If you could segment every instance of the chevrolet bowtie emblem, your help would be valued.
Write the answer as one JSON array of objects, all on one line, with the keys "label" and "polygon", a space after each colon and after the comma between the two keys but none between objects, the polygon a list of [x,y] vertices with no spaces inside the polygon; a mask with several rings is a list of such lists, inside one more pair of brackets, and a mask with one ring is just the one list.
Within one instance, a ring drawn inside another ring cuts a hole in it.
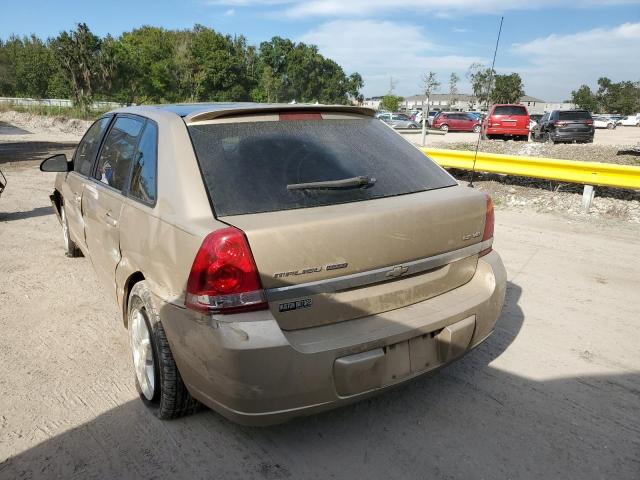
[{"label": "chevrolet bowtie emblem", "polygon": [[386,276],[391,277],[398,277],[403,275],[408,272],[409,267],[405,266],[397,266],[393,267],[389,272],[387,272]]}]

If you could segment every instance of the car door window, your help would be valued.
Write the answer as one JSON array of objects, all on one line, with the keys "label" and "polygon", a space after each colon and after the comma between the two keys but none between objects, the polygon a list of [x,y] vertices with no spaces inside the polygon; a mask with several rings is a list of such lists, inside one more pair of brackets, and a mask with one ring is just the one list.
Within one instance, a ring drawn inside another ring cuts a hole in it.
[{"label": "car door window", "polygon": [[93,164],[99,148],[102,137],[112,117],[103,117],[95,122],[88,130],[78,146],[74,158],[74,171],[86,176],[90,175]]},{"label": "car door window", "polygon": [[148,204],[154,204],[156,199],[156,183],[157,161],[157,127],[154,122],[148,121],[140,140],[134,161],[131,178],[131,185],[129,191],[129,195]]},{"label": "car door window", "polygon": [[109,131],[106,137],[98,159],[97,168],[94,174],[94,178],[116,189],[121,191],[125,185],[137,146],[139,137],[145,122],[141,120],[130,117],[118,117]]}]

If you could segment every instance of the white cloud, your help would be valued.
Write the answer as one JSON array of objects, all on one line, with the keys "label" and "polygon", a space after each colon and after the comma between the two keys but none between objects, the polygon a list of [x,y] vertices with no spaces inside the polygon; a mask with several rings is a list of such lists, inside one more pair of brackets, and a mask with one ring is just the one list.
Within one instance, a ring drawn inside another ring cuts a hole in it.
[{"label": "white cloud", "polygon": [[418,26],[397,23],[389,21],[363,20],[336,20],[321,25],[297,39],[304,42],[317,45],[322,54],[334,60],[344,68],[347,73],[358,71],[365,80],[364,94],[368,96],[387,93],[391,76],[396,82],[396,94],[409,95],[419,92],[421,75],[430,70],[437,72],[443,85],[440,91],[447,91],[448,76],[454,71],[462,76],[471,63],[486,60],[475,56],[459,55],[444,51],[430,42],[423,34]]},{"label": "white cloud", "polygon": [[226,16],[232,16],[236,14],[235,9],[231,8],[231,9],[226,10],[224,14]]},{"label": "white cloud", "polygon": [[571,90],[578,88],[582,84],[595,85],[599,77],[606,76],[615,81],[627,80],[640,81],[640,71],[637,66],[640,55],[640,23],[626,23],[613,28],[600,28],[571,34],[559,35],[555,34],[520,44],[514,44],[511,48],[512,54],[523,58],[523,66],[511,67],[510,71],[518,71],[524,80],[527,93],[549,100],[563,100],[569,97]]},{"label": "white cloud", "polygon": [[[533,10],[559,6],[557,0],[485,0],[424,0],[420,2],[412,0],[255,0],[204,0],[206,4],[217,5],[246,6],[282,6],[283,10],[279,13],[291,18],[354,16],[359,17],[365,17],[377,14],[401,11],[420,13],[434,13],[439,16],[478,14],[493,14],[516,10]],[[639,4],[640,0],[581,0],[581,2],[568,6],[575,9],[581,8],[602,7],[614,5]]]}]

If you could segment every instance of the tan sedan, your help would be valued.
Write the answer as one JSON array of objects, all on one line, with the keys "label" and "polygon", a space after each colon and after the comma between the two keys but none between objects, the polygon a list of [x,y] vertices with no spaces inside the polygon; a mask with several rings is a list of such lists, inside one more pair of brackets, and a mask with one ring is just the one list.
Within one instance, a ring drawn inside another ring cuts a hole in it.
[{"label": "tan sedan", "polygon": [[363,107],[308,105],[194,104],[123,108],[105,115],[90,127],[70,161],[62,154],[42,162],[41,170],[58,172],[51,198],[62,225],[67,256],[88,256],[106,290],[121,308],[124,325],[129,329],[136,382],[142,400],[159,418],[173,418],[193,411],[202,403],[233,420],[248,424],[270,424],[355,401],[447,364],[484,341],[493,330],[505,298],[506,274],[499,256],[493,249],[493,205],[487,195],[459,185],[452,177]]}]

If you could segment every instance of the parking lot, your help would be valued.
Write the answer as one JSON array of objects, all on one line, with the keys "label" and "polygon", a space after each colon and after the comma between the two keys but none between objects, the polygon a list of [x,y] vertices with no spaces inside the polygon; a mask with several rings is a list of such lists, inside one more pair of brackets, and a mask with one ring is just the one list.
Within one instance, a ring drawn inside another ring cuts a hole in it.
[{"label": "parking lot", "polygon": [[[502,254],[509,276],[506,304],[493,336],[478,349],[448,368],[372,399],[345,408],[267,428],[240,427],[207,410],[187,418],[168,422],[157,421],[143,406],[135,393],[127,336],[114,303],[103,294],[87,258],[71,259],[63,257],[61,229],[47,202],[54,176],[40,173],[31,160],[56,149],[56,145],[47,145],[25,154],[20,162],[1,165],[10,182],[0,201],[0,361],[4,367],[0,373],[0,478],[7,478],[459,478],[600,478],[637,479],[640,475],[640,359],[638,355],[640,296],[640,226],[611,219],[572,218],[559,214],[497,207],[494,247]],[[619,134],[623,131],[598,132],[596,137]]]},{"label": "parking lot", "polygon": [[[596,129],[594,139],[594,145],[637,145],[640,141],[640,128],[636,127],[625,127],[621,126],[611,130],[605,129]],[[449,132],[445,135],[441,135],[437,132],[427,139],[427,143],[450,143],[467,142],[472,141],[477,138],[477,134],[470,132]],[[421,144],[421,130],[411,131],[403,130],[401,134],[411,142],[417,144]]]}]

